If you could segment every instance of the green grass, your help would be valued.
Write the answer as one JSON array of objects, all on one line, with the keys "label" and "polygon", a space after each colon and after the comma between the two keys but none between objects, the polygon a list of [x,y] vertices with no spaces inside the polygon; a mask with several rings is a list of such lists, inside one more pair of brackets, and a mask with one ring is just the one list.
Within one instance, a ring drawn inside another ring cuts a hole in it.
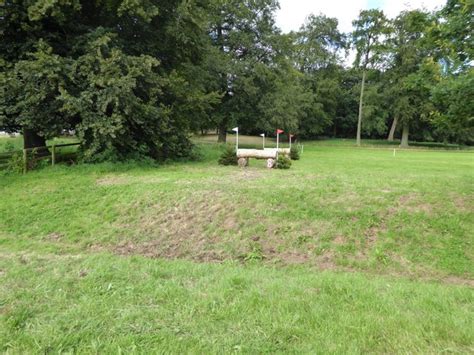
[{"label": "green grass", "polygon": [[22,137],[18,137],[0,136],[0,153],[14,151],[18,151],[22,149],[23,147],[23,141]]},{"label": "green grass", "polygon": [[[290,171],[266,170],[262,161],[251,161],[250,168],[222,167],[215,164],[222,146],[200,143],[204,161],[153,166],[118,164],[55,166],[21,176],[0,176],[0,351],[25,352],[66,351],[89,352],[147,351],[180,352],[448,352],[474,352],[474,287],[473,237],[474,155],[469,152],[399,150],[394,158],[392,150],[324,146],[317,142],[307,142],[300,161],[294,162]],[[259,144],[251,139],[243,144]]]},{"label": "green grass", "polygon": [[[417,142],[411,141],[409,147],[403,149],[411,149],[415,150],[419,149],[440,150],[472,150],[473,147],[454,144],[435,142]],[[316,141],[306,142],[304,140],[300,143],[304,145],[305,144],[334,147],[356,147],[356,140],[348,138],[324,138]],[[384,148],[391,149],[395,148],[399,149],[400,143],[399,139],[391,142],[384,140],[362,139],[361,144],[362,147],[371,148]],[[239,146],[246,147],[252,147],[260,149],[262,146],[262,137],[239,135]],[[217,135],[213,134],[208,134],[206,135],[198,135],[193,137],[193,140],[198,143],[217,143]],[[266,147],[276,147],[276,139],[272,137],[265,137],[265,143]],[[227,134],[227,142],[230,144],[235,144],[236,136],[235,134]],[[288,147],[288,137],[283,135],[281,139],[281,147]]]},{"label": "green grass", "polygon": [[[23,137],[21,136],[12,137],[4,136],[0,136],[0,153],[14,151],[19,151],[23,149]],[[46,141],[47,145],[57,144],[72,143],[77,142],[77,139],[73,137],[59,137]],[[72,148],[57,148],[60,149],[70,149]]]},{"label": "green grass", "polygon": [[[472,147],[455,144],[444,143],[436,142],[421,142],[409,141],[409,147],[403,149],[431,149],[454,150],[471,150]],[[380,148],[384,147],[389,148],[399,148],[400,142],[399,138],[392,141],[382,140],[366,139],[362,139],[361,144],[362,147],[373,147]],[[345,146],[356,147],[356,139],[334,139],[330,138],[328,139],[321,139],[314,143],[319,145],[334,146]]]},{"label": "green grass", "polygon": [[241,352],[250,353],[293,352],[297,353],[358,352],[468,352],[473,350],[473,294],[471,289],[405,281],[381,277],[376,279],[360,274],[316,273],[306,268],[275,269],[259,266],[196,264],[191,262],[155,260],[138,257],[123,258],[102,254],[84,256],[68,255],[56,256],[44,254],[22,256],[2,255],[0,265],[5,271],[1,285],[3,305],[3,325],[0,329],[1,349],[16,352],[79,352],[108,353],[127,352],[218,353]]}]

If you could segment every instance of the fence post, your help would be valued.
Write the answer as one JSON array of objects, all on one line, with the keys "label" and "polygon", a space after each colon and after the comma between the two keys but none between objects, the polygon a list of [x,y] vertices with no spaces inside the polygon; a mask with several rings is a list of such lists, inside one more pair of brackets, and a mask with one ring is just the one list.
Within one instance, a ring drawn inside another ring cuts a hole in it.
[{"label": "fence post", "polygon": [[53,144],[52,147],[52,166],[56,165],[55,164],[56,155],[55,144]]},{"label": "fence post", "polygon": [[27,174],[26,173],[28,169],[27,154],[27,149],[23,149],[23,174]]}]

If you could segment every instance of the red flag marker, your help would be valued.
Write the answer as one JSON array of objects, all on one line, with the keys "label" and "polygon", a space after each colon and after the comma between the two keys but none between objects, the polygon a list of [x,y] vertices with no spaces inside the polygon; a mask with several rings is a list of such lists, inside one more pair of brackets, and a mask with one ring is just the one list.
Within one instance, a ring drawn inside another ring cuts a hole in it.
[{"label": "red flag marker", "polygon": [[277,151],[278,153],[279,145],[279,134],[283,133],[284,131],[280,129],[278,129],[276,130],[277,136]]}]

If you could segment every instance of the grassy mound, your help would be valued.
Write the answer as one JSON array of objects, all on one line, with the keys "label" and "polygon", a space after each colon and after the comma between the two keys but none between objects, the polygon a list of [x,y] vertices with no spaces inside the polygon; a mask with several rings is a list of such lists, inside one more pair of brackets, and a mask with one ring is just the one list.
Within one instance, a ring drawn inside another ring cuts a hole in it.
[{"label": "grassy mound", "polygon": [[435,352],[447,349],[463,352],[472,351],[472,306],[474,299],[473,228],[474,220],[473,161],[471,152],[398,151],[395,157],[388,149],[344,149],[305,143],[302,159],[294,162],[290,170],[266,169],[263,163],[244,169],[216,164],[220,153],[217,145],[203,144],[202,151],[205,161],[169,164],[158,167],[124,164],[108,164],[47,168],[21,176],[7,176],[0,178],[0,350],[16,352],[53,351],[102,351],[166,349],[170,351],[223,352],[239,351],[354,352]]}]

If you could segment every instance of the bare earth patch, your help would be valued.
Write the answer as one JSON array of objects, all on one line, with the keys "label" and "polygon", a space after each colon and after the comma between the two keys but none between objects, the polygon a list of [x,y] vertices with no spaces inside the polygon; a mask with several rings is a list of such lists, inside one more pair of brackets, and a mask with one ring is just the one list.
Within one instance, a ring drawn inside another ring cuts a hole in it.
[{"label": "bare earth patch", "polygon": [[402,195],[399,199],[397,206],[397,210],[405,210],[411,213],[418,213],[422,212],[428,215],[432,215],[434,209],[432,204],[423,201],[419,193],[411,193],[406,195]]},{"label": "bare earth patch", "polygon": [[452,194],[448,197],[452,202],[457,210],[463,212],[468,212],[473,213],[474,211],[474,195],[465,195],[463,196]]},{"label": "bare earth patch", "polygon": [[345,237],[341,235],[337,235],[333,240],[333,244],[336,245],[340,246],[346,244],[346,242],[347,242]]},{"label": "bare earth patch", "polygon": [[111,176],[103,177],[97,180],[96,183],[97,185],[102,186],[120,185],[124,185],[130,183],[130,179],[128,177],[122,176],[113,175]]},{"label": "bare earth patch", "polygon": [[[245,205],[245,201],[240,201],[232,192],[217,190],[209,195],[195,192],[184,196],[171,204],[161,201],[147,205],[140,219],[123,226],[128,230],[136,231],[133,236],[123,235],[122,241],[113,247],[114,252],[121,255],[129,255],[138,254],[154,258],[161,257],[173,259],[182,258],[198,261],[219,262],[227,259],[242,260],[249,258],[260,258],[266,262],[278,262],[285,265],[307,263],[320,266],[325,269],[335,267],[332,252],[328,251],[324,256],[318,256],[314,251],[319,241],[332,227],[331,223],[320,221],[311,222],[303,221],[281,226],[274,218],[260,218],[251,208],[252,218],[245,216],[237,206]],[[241,179],[254,178],[258,172],[250,172],[239,174]],[[260,223],[255,226],[255,219]]]},{"label": "bare earth patch", "polygon": [[51,233],[45,237],[45,239],[54,242],[58,242],[62,239],[64,235],[62,233],[54,232],[55,233]]},{"label": "bare earth patch", "polygon": [[133,229],[137,231],[137,235],[130,239],[129,235],[116,248],[116,252],[123,255],[134,254],[140,254],[150,257],[185,258],[202,261],[219,261],[231,256],[223,250],[222,245],[225,240],[224,235],[230,231],[235,231],[238,227],[238,219],[236,215],[235,204],[228,201],[230,197],[216,190],[212,196],[204,194],[195,193],[170,205],[158,203],[147,209]]}]

